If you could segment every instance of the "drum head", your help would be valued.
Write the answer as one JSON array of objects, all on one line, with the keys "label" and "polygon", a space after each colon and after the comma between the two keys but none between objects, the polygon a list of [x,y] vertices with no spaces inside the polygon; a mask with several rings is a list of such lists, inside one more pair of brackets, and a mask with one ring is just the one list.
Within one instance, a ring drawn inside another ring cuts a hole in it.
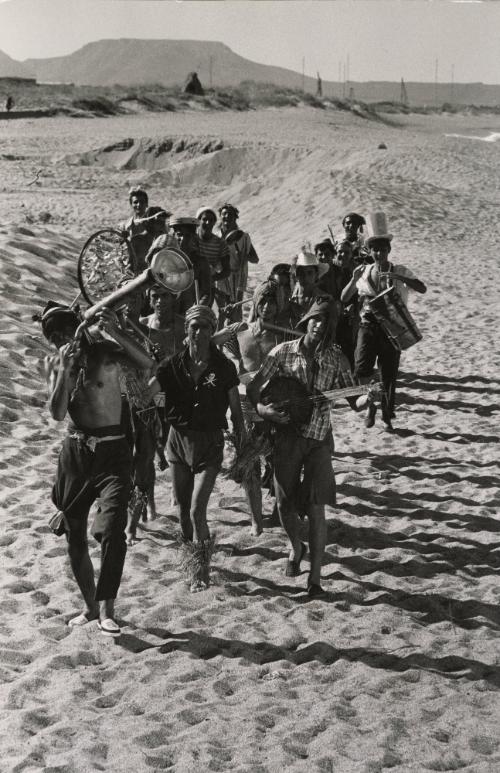
[{"label": "drum head", "polygon": [[181,293],[190,287],[194,280],[194,272],[190,259],[180,250],[174,247],[170,247],[161,250],[154,255],[151,263],[150,270],[156,282],[175,294]]}]

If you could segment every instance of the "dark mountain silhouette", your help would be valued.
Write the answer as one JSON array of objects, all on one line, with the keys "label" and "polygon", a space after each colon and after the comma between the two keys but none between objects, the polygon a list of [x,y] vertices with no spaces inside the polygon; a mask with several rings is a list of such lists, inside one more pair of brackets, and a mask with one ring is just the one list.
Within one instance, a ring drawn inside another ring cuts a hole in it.
[{"label": "dark mountain silhouette", "polygon": [[[134,86],[156,83],[166,86],[182,85],[190,72],[196,71],[204,88],[236,86],[243,80],[272,83],[281,87],[302,88],[311,93],[316,93],[317,80],[285,68],[264,65],[239,56],[223,43],[206,41],[117,39],[102,40],[87,44],[70,55],[44,59],[29,59],[19,66],[34,73],[39,82],[72,83],[79,85],[112,85],[117,84]],[[500,105],[500,86],[479,83],[461,84],[406,82],[406,89],[410,105],[440,105],[447,102],[457,104]],[[399,78],[397,82],[352,82],[344,85],[323,80],[323,96],[349,97],[367,102],[400,101],[401,86]]]}]

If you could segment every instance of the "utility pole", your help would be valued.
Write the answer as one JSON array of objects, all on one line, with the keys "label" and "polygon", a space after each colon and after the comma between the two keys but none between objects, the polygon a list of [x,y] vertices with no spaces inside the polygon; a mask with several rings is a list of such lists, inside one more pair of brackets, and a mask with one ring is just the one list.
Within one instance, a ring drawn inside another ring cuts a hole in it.
[{"label": "utility pole", "polygon": [[434,93],[434,97],[435,105],[437,108],[438,104],[438,70],[439,62],[438,58],[436,58],[435,63],[435,72]]},{"label": "utility pole", "polygon": [[405,105],[408,105],[408,97],[406,88],[403,77],[401,80],[400,102]]}]

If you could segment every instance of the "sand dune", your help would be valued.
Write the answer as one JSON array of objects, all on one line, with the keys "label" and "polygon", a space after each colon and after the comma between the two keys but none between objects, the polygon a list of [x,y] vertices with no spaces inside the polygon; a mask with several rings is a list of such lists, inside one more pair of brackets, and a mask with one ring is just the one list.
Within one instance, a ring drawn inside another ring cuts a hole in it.
[{"label": "sand dune", "polygon": [[[237,115],[170,115],[73,121],[57,119],[2,125],[0,263],[3,280],[0,325],[0,468],[2,472],[0,715],[1,770],[51,773],[183,771],[366,773],[457,770],[479,773],[500,771],[499,719],[500,525],[498,517],[500,364],[495,283],[499,265],[495,241],[499,225],[499,158],[495,143],[471,143],[444,135],[485,132],[484,118],[404,117],[397,126],[375,125],[354,117],[298,109]],[[71,301],[78,292],[75,267],[79,250],[92,229],[116,223],[127,214],[127,186],[138,179],[149,186],[152,202],[192,213],[200,203],[235,202],[263,260],[251,273],[252,283],[265,276],[273,262],[290,258],[304,240],[317,241],[349,209],[385,208],[394,231],[394,255],[428,283],[429,291],[412,305],[425,339],[403,357],[396,433],[365,429],[358,417],[340,405],[334,412],[339,507],[328,514],[328,546],[323,570],[326,600],[308,602],[305,590],[307,559],[301,578],[285,578],[286,543],[281,529],[269,527],[259,539],[251,538],[246,503],[238,486],[219,478],[208,516],[218,539],[212,588],[194,596],[187,593],[177,568],[176,531],[167,474],[158,475],[159,521],[140,530],[140,542],[128,553],[117,612],[124,632],[117,644],[102,637],[95,624],[71,632],[66,622],[81,606],[65,557],[65,543],[48,532],[50,489],[63,428],[48,417],[40,360],[47,350],[30,316],[50,298]],[[125,169],[67,164],[68,154],[86,154],[127,137],[167,137],[222,140],[224,149],[189,159],[172,159],[165,168]]]}]

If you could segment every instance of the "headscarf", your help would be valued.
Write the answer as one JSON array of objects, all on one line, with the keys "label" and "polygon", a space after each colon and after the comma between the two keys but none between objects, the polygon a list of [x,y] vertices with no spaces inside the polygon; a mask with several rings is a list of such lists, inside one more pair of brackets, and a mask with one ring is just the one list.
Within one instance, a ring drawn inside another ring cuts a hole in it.
[{"label": "headscarf", "polygon": [[274,301],[277,307],[279,306],[278,301],[278,284],[272,280],[268,280],[258,285],[254,292],[252,300],[252,307],[249,314],[248,321],[252,322],[256,321],[258,317],[257,312],[257,307],[263,300],[268,298]]},{"label": "headscarf", "polygon": [[42,332],[45,338],[49,339],[54,330],[58,330],[67,326],[74,328],[74,332],[78,327],[80,322],[76,313],[68,306],[64,304],[59,304],[53,301],[48,301],[41,315],[34,315],[34,320],[41,322]]},{"label": "headscarf", "polygon": [[217,317],[214,312],[210,307],[200,304],[190,306],[185,315],[185,322],[186,328],[190,321],[200,319],[209,323],[212,327],[214,332],[217,330]]}]

